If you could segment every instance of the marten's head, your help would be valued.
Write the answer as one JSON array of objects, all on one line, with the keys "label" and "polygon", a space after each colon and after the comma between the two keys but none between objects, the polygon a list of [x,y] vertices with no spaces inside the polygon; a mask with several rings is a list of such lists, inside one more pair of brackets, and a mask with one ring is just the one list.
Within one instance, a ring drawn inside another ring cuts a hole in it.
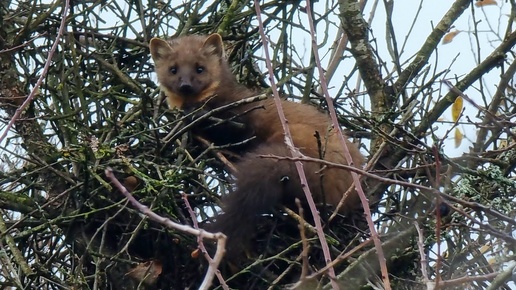
[{"label": "marten's head", "polygon": [[223,79],[227,74],[227,65],[225,60],[224,49],[222,39],[219,34],[212,34],[208,36],[191,35],[168,40],[153,38],[149,45],[151,54],[154,61],[158,80],[171,108],[183,108],[189,105],[204,101],[213,96],[216,92]]}]

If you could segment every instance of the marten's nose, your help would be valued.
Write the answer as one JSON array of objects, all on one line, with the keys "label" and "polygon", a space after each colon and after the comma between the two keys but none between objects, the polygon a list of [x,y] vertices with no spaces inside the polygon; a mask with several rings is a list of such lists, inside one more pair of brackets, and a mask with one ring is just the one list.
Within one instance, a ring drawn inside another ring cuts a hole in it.
[{"label": "marten's nose", "polygon": [[181,94],[186,95],[192,95],[194,93],[194,89],[190,82],[182,82],[180,85],[179,90]]}]

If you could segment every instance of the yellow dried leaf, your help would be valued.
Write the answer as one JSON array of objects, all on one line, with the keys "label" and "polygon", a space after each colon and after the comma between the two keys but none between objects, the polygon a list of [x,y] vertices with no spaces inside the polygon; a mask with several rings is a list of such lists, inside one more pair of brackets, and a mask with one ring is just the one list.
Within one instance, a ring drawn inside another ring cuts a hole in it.
[{"label": "yellow dried leaf", "polygon": [[484,245],[480,248],[480,253],[484,254],[486,252],[489,250],[490,250],[491,246],[486,244]]},{"label": "yellow dried leaf", "polygon": [[453,41],[454,37],[458,35],[461,31],[460,30],[457,30],[450,32],[443,37],[442,44],[447,44]]},{"label": "yellow dried leaf", "polygon": [[455,148],[461,147],[460,146],[464,136],[460,130],[459,128],[455,128],[455,135],[454,133],[455,141]]},{"label": "yellow dried leaf", "polygon": [[508,144],[506,143],[508,143],[507,140],[500,140],[499,143],[498,148],[499,146],[499,150],[500,149],[506,148]]},{"label": "yellow dried leaf", "polygon": [[463,108],[463,98],[460,96],[458,96],[452,106],[452,120],[455,122],[457,122],[459,118]]},{"label": "yellow dried leaf", "polygon": [[475,4],[476,7],[481,7],[491,5],[497,5],[497,4],[496,0],[478,0],[480,1],[476,1]]},{"label": "yellow dried leaf", "polygon": [[445,251],[442,253],[442,257],[445,259],[448,259],[449,257],[449,251]]}]

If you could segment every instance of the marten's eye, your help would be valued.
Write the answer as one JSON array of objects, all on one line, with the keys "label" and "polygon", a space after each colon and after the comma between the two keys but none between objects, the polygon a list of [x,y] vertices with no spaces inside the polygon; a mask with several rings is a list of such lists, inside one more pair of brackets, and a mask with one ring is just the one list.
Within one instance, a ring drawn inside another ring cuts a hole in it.
[{"label": "marten's eye", "polygon": [[202,66],[198,66],[196,67],[196,71],[198,74],[202,74],[200,73],[204,72],[205,68]]},{"label": "marten's eye", "polygon": [[169,71],[171,71],[169,72],[173,74],[177,74],[177,72],[178,70],[176,66],[171,66],[173,67],[170,67]]}]

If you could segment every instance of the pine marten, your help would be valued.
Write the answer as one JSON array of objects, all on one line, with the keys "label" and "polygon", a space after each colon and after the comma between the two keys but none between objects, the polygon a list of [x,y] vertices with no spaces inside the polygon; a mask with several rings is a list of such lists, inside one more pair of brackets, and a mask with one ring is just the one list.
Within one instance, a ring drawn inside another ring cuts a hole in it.
[{"label": "pine marten", "polygon": [[[295,197],[306,200],[294,162],[282,159],[263,158],[259,155],[292,156],[284,143],[284,133],[273,98],[269,98],[255,103],[247,104],[231,109],[225,117],[236,116],[246,125],[246,135],[254,135],[255,139],[246,149],[240,161],[236,162],[236,190],[222,200],[223,214],[219,215],[210,229],[224,232],[228,237],[228,245],[229,249],[238,247],[238,243],[252,235],[256,219],[260,214],[269,213],[277,204],[292,205]],[[217,33],[207,36],[191,35],[168,40],[153,38],[150,43],[150,51],[153,58],[158,79],[170,107],[188,110],[201,107],[205,110],[211,110],[257,94],[255,92],[238,84],[227,63],[221,36]],[[283,110],[288,122],[294,145],[306,156],[320,158],[323,151],[322,159],[339,164],[348,164],[343,154],[343,149],[327,115],[320,112],[312,106],[294,102],[282,101]],[[343,195],[353,183],[350,171],[333,168],[327,168],[315,163],[304,162],[304,169],[311,192],[317,203],[323,201],[336,207]],[[346,214],[361,208],[357,193],[353,190],[346,198],[340,212]],[[355,166],[359,167],[363,165],[363,158],[356,145],[346,141]],[[228,140],[228,135],[240,135],[227,128],[229,131],[219,130],[210,136],[214,142],[223,142]],[[316,131],[321,136],[319,144],[315,136]]]}]

